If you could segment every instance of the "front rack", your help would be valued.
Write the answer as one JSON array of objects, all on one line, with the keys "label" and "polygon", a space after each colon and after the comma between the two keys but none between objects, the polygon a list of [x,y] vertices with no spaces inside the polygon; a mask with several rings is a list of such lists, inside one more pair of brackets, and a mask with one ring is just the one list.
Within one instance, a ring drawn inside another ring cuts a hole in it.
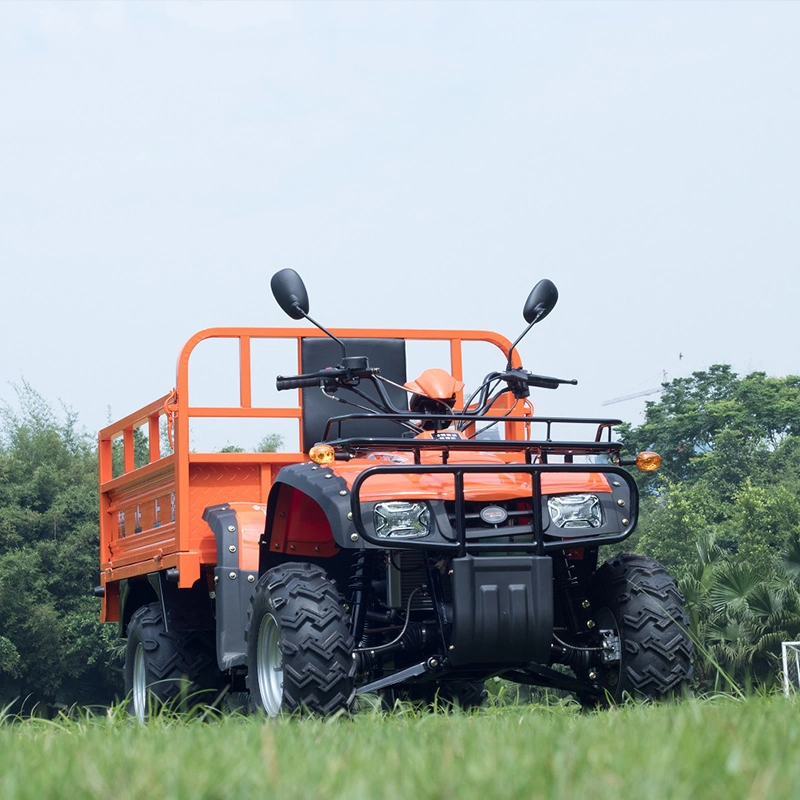
[{"label": "front rack", "polygon": [[[517,416],[482,416],[474,419],[462,414],[438,415],[422,415],[409,413],[376,414],[356,413],[330,418],[322,440],[336,449],[338,459],[347,460],[363,450],[387,449],[413,452],[415,464],[419,464],[422,450],[438,450],[443,452],[445,464],[450,451],[479,451],[502,452],[517,451],[523,456],[526,464],[531,464],[534,460],[547,465],[549,456],[563,456],[566,463],[570,463],[575,455],[606,456],[611,463],[618,464],[622,445],[611,438],[613,428],[622,423],[619,419]],[[510,429],[516,432],[522,424],[530,434],[535,426],[543,430],[541,438],[510,439],[478,438],[484,427],[463,439],[447,436],[451,431],[441,430],[423,438],[393,437],[343,436],[342,424],[360,420],[391,420],[399,424],[435,421],[446,423],[467,421],[471,426],[487,423],[489,427],[502,423],[514,426]],[[552,440],[554,426],[578,425],[595,427],[593,440]]]}]

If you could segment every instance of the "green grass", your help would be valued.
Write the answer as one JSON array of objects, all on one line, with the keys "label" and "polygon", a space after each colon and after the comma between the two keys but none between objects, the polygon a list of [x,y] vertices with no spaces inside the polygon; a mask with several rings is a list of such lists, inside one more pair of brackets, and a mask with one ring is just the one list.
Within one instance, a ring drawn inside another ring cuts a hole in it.
[{"label": "green grass", "polygon": [[207,798],[346,798],[350,800],[390,798],[482,798],[616,798],[704,798],[788,798],[800,795],[800,703],[775,696],[739,701],[726,697],[653,707],[633,706],[582,715],[573,705],[506,706],[465,713],[419,713],[407,708],[391,715],[366,710],[352,718],[265,720],[232,716],[203,721],[161,717],[145,728],[118,714],[48,722],[32,720],[0,722],[0,798],[101,798],[105,800]]}]

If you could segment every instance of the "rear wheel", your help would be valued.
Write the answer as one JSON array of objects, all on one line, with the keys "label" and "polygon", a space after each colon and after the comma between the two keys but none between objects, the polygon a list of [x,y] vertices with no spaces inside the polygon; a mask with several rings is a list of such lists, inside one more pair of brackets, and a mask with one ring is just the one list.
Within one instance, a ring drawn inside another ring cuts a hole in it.
[{"label": "rear wheel", "polygon": [[[674,580],[663,565],[653,559],[629,554],[611,558],[595,573],[590,586],[590,598],[598,638],[595,642],[606,649],[583,676],[604,690],[605,696],[600,702],[618,702],[629,696],[635,699],[656,700],[678,693],[692,677],[692,648],[683,598]],[[597,705],[597,699],[580,698],[585,706]]]},{"label": "rear wheel", "polygon": [[203,631],[167,629],[160,603],[151,603],[140,608],[134,613],[128,626],[124,678],[129,711],[142,722],[160,707],[167,705],[179,711],[216,700],[222,678],[217,669],[209,633]]},{"label": "rear wheel", "polygon": [[352,701],[354,664],[352,654],[354,646],[349,627],[349,618],[338,590],[323,568],[305,563],[290,563],[273,568],[263,575],[256,586],[251,602],[245,636],[247,643],[248,683],[253,705],[271,716],[299,710],[325,715],[348,709]]}]

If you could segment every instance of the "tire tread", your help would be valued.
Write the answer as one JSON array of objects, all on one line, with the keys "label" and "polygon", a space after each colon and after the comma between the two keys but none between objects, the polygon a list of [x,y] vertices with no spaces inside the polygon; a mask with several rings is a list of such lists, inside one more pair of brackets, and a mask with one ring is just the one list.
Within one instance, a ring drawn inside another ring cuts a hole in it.
[{"label": "tire tread", "polygon": [[329,715],[343,709],[348,710],[352,704],[354,663],[352,656],[354,645],[349,629],[341,595],[323,568],[307,563],[289,563],[271,569],[259,579],[249,610],[245,636],[248,647],[248,686],[253,696],[258,694],[257,680],[254,676],[256,644],[260,622],[268,607],[278,620],[282,633],[281,647],[284,674],[283,710],[290,712],[304,710],[314,714]]},{"label": "tire tread", "polygon": [[604,603],[615,612],[622,635],[622,668],[619,682],[612,692],[615,700],[621,700],[626,693],[635,698],[653,700],[665,698],[681,690],[691,679],[693,646],[688,631],[689,622],[682,595],[675,580],[663,565],[651,558],[625,553],[610,559],[600,567],[593,579],[593,594],[596,603]]},{"label": "tire tread", "polygon": [[217,668],[211,634],[205,631],[176,629],[172,627],[167,632],[161,604],[156,602],[140,607],[132,616],[127,628],[128,640],[124,673],[126,695],[130,696],[132,690],[133,654],[136,642],[141,641],[145,652],[149,692],[159,705],[167,705],[178,701],[179,697],[185,697],[187,705],[197,705],[214,699],[220,687],[220,675]]}]

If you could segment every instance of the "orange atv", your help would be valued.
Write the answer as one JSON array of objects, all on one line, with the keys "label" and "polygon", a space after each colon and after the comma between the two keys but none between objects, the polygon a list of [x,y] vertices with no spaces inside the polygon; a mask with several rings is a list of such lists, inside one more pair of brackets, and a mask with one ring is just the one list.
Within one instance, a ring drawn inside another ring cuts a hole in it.
[{"label": "orange atv", "polygon": [[[175,452],[164,457],[153,444],[162,412],[156,403],[101,432],[102,586],[104,620],[117,620],[128,640],[125,674],[135,713],[143,718],[150,700],[167,701],[188,677],[191,692],[248,691],[253,705],[270,715],[301,708],[322,715],[349,709],[360,693],[476,706],[485,698],[484,682],[492,677],[572,692],[585,706],[617,701],[626,696],[655,699],[674,693],[690,680],[692,651],[683,599],[667,569],[650,558],[621,554],[600,565],[599,547],[621,543],[636,527],[639,491],[626,466],[655,469],[660,461],[654,452],[623,460],[611,431],[620,420],[535,417],[529,402],[530,387],[553,389],[566,381],[524,371],[515,348],[521,338],[553,309],[559,295],[551,281],[539,281],[522,310],[528,327],[513,344],[493,333],[458,331],[327,331],[309,317],[307,289],[296,272],[284,269],[272,278],[272,292],[289,317],[311,321],[315,329],[215,329],[209,333],[239,339],[241,404],[230,416],[296,418],[303,452],[271,454],[189,454],[189,417],[222,415],[219,410],[189,405],[186,373],[190,352],[208,331],[188,343],[179,361],[177,393],[164,398],[169,426],[175,430]],[[297,408],[257,409],[251,401],[250,344],[255,337],[295,335],[299,375],[277,378],[278,390],[299,390]],[[464,396],[462,344],[469,339],[488,341],[501,351],[506,367],[490,374],[468,398]],[[408,382],[405,345],[416,338],[450,342],[450,370],[433,369]],[[147,465],[134,464],[132,429],[149,419],[151,451]],[[126,450],[123,475],[111,475],[112,441],[122,436]],[[587,430],[587,437],[559,439],[558,431]]]}]

